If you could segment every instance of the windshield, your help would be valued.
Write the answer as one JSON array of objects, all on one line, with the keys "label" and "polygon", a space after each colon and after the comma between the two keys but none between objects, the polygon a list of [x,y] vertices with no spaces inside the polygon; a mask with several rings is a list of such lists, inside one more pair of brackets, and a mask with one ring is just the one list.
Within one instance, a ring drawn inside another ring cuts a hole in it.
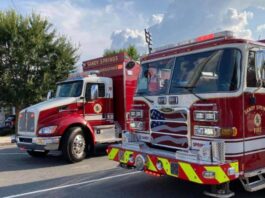
[{"label": "windshield", "polygon": [[176,62],[173,74],[172,82],[170,90],[170,94],[174,94],[182,92],[187,92],[182,88],[192,88],[195,93],[201,93],[233,91],[238,89],[240,85],[240,68],[241,54],[239,50],[231,48],[199,53],[175,58]]},{"label": "windshield", "polygon": [[76,81],[66,82],[58,84],[56,93],[56,97],[79,97],[81,95],[83,86],[83,81],[79,80],[80,81]]},{"label": "windshield", "polygon": [[169,88],[169,82],[171,75],[172,70],[174,63],[175,58],[171,58],[169,59],[161,60],[144,64],[142,65],[142,69],[140,77],[138,81],[138,86],[137,93],[135,94],[142,95],[148,95],[163,94],[167,93],[167,92]]},{"label": "windshield", "polygon": [[[241,61],[241,54],[238,49],[230,48],[225,49],[222,49],[176,57],[177,58],[166,59],[162,61],[156,61],[142,65],[142,72],[138,84],[137,95],[174,94],[190,93],[191,89],[193,93],[202,93],[235,91],[240,87]],[[172,77],[171,76],[171,71],[173,72]],[[171,84],[169,85],[170,80]]]}]

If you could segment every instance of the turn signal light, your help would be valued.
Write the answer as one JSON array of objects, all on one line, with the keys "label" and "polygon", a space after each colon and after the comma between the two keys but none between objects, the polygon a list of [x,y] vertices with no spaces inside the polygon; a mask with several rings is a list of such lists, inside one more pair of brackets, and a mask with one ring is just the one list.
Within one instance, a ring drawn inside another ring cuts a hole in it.
[{"label": "turn signal light", "polygon": [[223,137],[235,137],[236,136],[238,132],[236,127],[232,127],[230,128],[221,128],[220,132],[220,136]]}]

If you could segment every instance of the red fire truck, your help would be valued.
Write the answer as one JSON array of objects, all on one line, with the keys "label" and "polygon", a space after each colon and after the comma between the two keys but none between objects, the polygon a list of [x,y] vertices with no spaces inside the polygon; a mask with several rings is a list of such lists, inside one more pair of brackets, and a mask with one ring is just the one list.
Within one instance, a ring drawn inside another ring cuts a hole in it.
[{"label": "red fire truck", "polygon": [[82,160],[89,153],[93,151],[95,143],[108,143],[120,141],[121,137],[121,131],[126,129],[126,113],[130,111],[137,82],[137,76],[140,70],[138,64],[134,62],[123,52],[117,55],[99,58],[82,62],[84,73],[72,75],[66,80],[58,83],[57,89],[55,97],[44,102],[39,103],[22,110],[19,115],[18,128],[18,132],[16,138],[16,142],[19,148],[26,150],[32,156],[45,156],[50,150],[61,150],[65,158],[71,162],[77,162]]},{"label": "red fire truck", "polygon": [[265,187],[265,96],[265,41],[252,41],[234,37],[232,32],[223,32],[206,35],[178,44],[168,46],[158,49],[142,58],[138,84],[132,108],[127,122],[128,130],[123,132],[122,144],[108,146],[108,159],[117,161],[124,167],[134,167],[152,175],[167,175],[192,182],[211,186],[211,191],[204,194],[215,197],[229,197],[235,194],[229,190],[229,181],[240,179],[246,191],[257,191]]}]

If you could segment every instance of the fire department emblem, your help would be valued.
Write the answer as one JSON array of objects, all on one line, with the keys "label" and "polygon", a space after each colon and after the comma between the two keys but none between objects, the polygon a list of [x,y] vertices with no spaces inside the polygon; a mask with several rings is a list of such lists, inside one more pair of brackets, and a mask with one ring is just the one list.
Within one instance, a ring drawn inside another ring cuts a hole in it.
[{"label": "fire department emblem", "polygon": [[102,106],[99,104],[95,104],[94,107],[94,112],[96,113],[100,113],[102,110]]},{"label": "fire department emblem", "polygon": [[261,115],[257,113],[254,118],[254,123],[256,127],[259,127],[261,124]]}]

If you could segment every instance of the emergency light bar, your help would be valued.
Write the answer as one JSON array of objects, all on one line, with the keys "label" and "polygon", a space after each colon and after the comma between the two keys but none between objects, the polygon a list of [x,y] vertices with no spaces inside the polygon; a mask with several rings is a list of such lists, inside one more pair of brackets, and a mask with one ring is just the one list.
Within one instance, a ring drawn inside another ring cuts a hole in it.
[{"label": "emergency light bar", "polygon": [[91,70],[87,72],[89,76],[90,75],[95,75],[96,76],[100,74],[100,71],[98,70]]},{"label": "emergency light bar", "polygon": [[177,43],[178,44],[170,44],[165,46],[159,47],[154,49],[153,52],[156,52],[166,50],[171,48],[183,46],[191,44],[199,43],[223,38],[224,39],[228,38],[232,38],[234,37],[234,33],[231,31],[223,31],[221,32],[213,33],[205,35],[200,36],[196,38],[192,39]]},{"label": "emergency light bar", "polygon": [[89,70],[91,71],[87,71],[79,73],[70,74],[67,79],[70,80],[68,79],[81,78],[86,77],[90,75],[91,76],[96,76],[101,73],[100,72],[99,70]]}]

